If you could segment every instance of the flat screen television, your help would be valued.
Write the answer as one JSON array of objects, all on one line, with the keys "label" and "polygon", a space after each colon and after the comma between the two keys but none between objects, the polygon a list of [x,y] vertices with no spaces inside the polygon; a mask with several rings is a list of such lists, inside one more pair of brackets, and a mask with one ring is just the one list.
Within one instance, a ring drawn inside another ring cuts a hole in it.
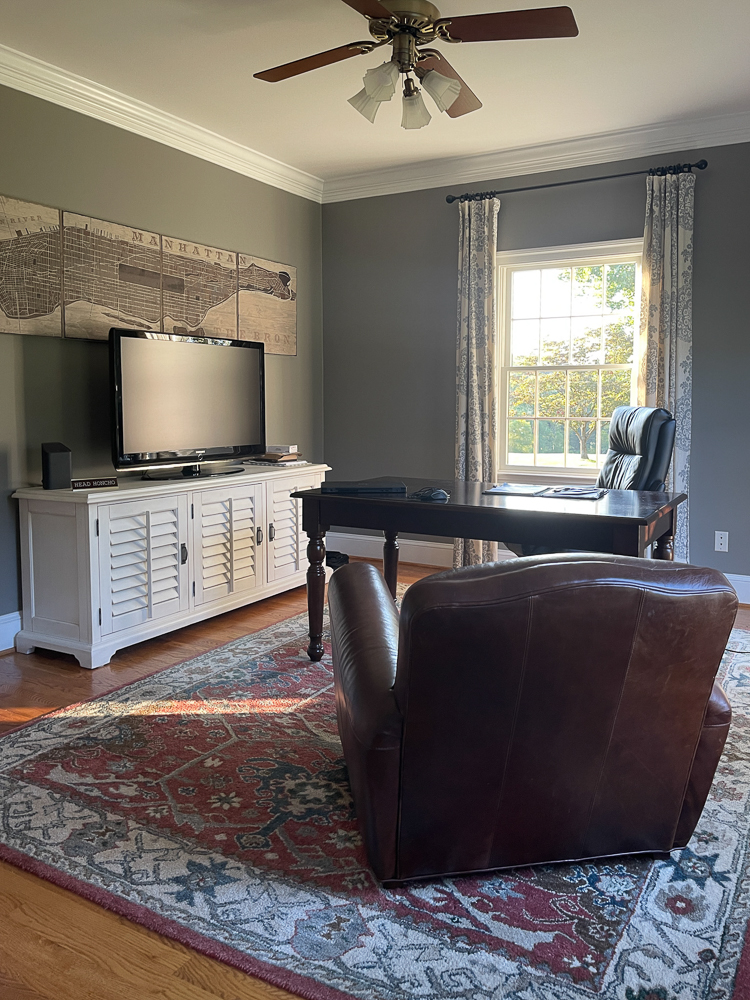
[{"label": "flat screen television", "polygon": [[182,467],[183,475],[199,475],[202,465],[242,460],[265,452],[264,350],[263,343],[128,330],[112,329],[109,335],[111,385],[113,463],[118,471]]}]

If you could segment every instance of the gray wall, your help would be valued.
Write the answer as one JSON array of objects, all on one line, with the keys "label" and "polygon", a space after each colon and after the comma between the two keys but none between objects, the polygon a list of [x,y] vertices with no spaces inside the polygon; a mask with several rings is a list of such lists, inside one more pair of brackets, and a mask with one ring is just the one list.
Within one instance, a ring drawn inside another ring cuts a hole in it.
[{"label": "gray wall", "polygon": [[[0,86],[0,119],[3,123],[0,193],[222,247],[236,249],[298,267],[298,357],[267,356],[267,425],[269,441],[295,441],[310,459],[322,460],[321,206],[119,129]],[[40,479],[39,444],[60,440],[72,448],[74,475],[111,474],[108,397],[107,344],[0,334],[0,615],[19,609],[15,502],[8,498],[14,486]]]},{"label": "gray wall", "polygon": [[[323,209],[324,344],[325,362],[325,456],[337,480],[389,474],[452,479],[454,462],[456,290],[457,278],[457,205],[446,205],[445,194],[466,190],[465,185],[327,205]],[[750,344],[746,287],[750,264],[750,203],[745,182],[750,168],[750,143],[664,155],[533,177],[508,178],[469,186],[469,190],[505,189],[530,184],[593,176],[706,157],[711,166],[697,177],[694,272],[694,338],[693,443],[691,485],[691,560],[714,566],[731,573],[750,574],[750,520],[747,516],[750,474],[744,430],[748,427]],[[638,176],[503,196],[499,220],[499,249],[506,250],[630,238],[643,235],[645,178]],[[730,531],[730,550],[727,554],[714,553],[714,531]]]}]

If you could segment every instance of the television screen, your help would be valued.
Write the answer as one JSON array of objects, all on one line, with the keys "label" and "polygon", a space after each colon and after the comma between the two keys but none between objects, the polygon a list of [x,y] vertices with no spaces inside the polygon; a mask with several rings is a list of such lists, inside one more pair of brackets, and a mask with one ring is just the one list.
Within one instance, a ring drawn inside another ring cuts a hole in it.
[{"label": "television screen", "polygon": [[113,461],[117,469],[186,465],[231,460],[265,451],[264,388],[264,355],[261,343],[117,330],[110,331],[110,344],[114,415]]}]

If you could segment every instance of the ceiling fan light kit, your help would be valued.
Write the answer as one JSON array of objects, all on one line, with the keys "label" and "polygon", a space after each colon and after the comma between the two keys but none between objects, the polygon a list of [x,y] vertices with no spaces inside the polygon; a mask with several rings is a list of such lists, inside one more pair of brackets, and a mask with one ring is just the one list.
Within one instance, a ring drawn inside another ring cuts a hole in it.
[{"label": "ceiling fan light kit", "polygon": [[[364,78],[364,88],[347,101],[369,121],[373,124],[380,104],[390,100],[394,95],[400,71],[394,60],[376,68],[368,70]],[[411,76],[406,75],[404,82],[402,118],[401,124],[404,129],[415,129],[422,128],[430,122],[431,116],[424,102],[419,88]],[[462,89],[459,81],[445,76],[434,70],[428,70],[422,76],[421,81],[426,92],[430,95],[441,112],[446,111],[455,103]]]},{"label": "ceiling fan light kit", "polygon": [[399,78],[399,69],[395,61],[391,60],[375,68],[367,70],[363,79],[364,87],[369,97],[378,102],[388,101],[393,97]]},{"label": "ceiling fan light kit", "polygon": [[425,104],[420,91],[408,76],[405,82],[401,127],[407,129],[419,129],[430,123],[431,116]]},{"label": "ceiling fan light kit", "polygon": [[374,123],[375,117],[380,106],[381,102],[370,97],[364,88],[347,101],[350,105],[372,123]]},{"label": "ceiling fan light kit", "polygon": [[347,102],[372,123],[380,105],[394,95],[400,74],[404,76],[402,127],[409,129],[421,128],[432,119],[411,73],[417,77],[440,110],[455,118],[481,108],[482,104],[439,50],[425,47],[437,41],[452,43],[522,39],[573,37],[579,32],[570,7],[554,7],[508,11],[456,17],[441,17],[438,9],[428,0],[342,0],[368,19],[371,40],[354,42],[254,74],[256,78],[270,82],[277,82],[391,44],[393,52],[391,60],[367,71],[364,78],[364,88]]},{"label": "ceiling fan light kit", "polygon": [[441,112],[447,112],[457,99],[461,90],[461,84],[457,80],[447,77],[435,70],[428,70],[422,78],[422,86],[434,101]]}]

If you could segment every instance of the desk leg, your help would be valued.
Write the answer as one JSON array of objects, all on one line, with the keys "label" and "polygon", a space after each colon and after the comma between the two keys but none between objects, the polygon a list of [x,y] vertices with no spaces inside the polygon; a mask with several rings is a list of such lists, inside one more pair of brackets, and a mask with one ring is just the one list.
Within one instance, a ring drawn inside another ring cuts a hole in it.
[{"label": "desk leg", "polygon": [[383,574],[388,587],[394,600],[396,600],[398,568],[398,561],[399,547],[396,532],[384,531],[385,540],[383,550]]},{"label": "desk leg", "polygon": [[674,540],[671,533],[665,533],[656,540],[653,551],[653,558],[663,560],[673,561],[674,557]]},{"label": "desk leg", "polygon": [[662,535],[654,542],[652,554],[654,559],[666,560],[671,561],[674,559],[674,536],[676,511],[670,512],[668,526]]},{"label": "desk leg", "polygon": [[307,579],[308,610],[310,643],[307,650],[309,656],[312,661],[318,661],[322,658],[324,651],[322,639],[326,573],[325,575],[325,532],[319,529],[308,531],[309,540],[307,551],[309,563]]}]

